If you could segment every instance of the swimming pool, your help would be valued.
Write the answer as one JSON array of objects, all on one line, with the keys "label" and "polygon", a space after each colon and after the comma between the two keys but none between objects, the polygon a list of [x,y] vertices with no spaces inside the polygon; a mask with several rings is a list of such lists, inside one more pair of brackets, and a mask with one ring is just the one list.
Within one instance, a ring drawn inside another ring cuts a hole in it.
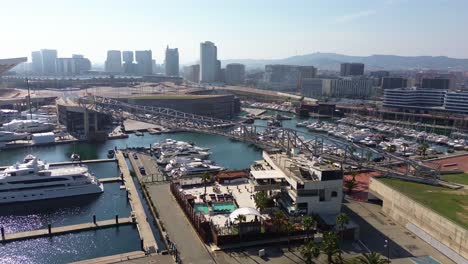
[{"label": "swimming pool", "polygon": [[209,212],[209,210],[208,205],[204,204],[195,204],[194,206],[195,212],[200,212],[204,214],[208,214]]},{"label": "swimming pool", "polygon": [[233,202],[222,202],[220,203],[213,203],[212,206],[215,212],[216,211],[226,211],[230,212],[234,211],[237,207],[236,206]]}]

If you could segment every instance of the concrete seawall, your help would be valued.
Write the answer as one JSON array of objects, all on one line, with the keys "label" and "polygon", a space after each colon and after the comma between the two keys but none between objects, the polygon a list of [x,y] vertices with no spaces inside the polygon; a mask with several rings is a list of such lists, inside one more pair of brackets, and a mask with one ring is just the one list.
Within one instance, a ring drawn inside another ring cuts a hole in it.
[{"label": "concrete seawall", "polygon": [[468,230],[454,223],[448,219],[394,189],[375,178],[371,178],[369,185],[370,194],[374,195],[383,201],[382,211],[393,218],[396,221],[407,228],[435,248],[457,263],[468,263]]}]

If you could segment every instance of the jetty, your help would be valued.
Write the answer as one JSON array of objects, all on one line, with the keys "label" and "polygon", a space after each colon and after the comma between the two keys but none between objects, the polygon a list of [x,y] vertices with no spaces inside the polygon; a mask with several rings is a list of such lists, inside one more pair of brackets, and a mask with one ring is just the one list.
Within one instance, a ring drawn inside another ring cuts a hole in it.
[{"label": "jetty", "polygon": [[59,235],[69,233],[85,231],[105,228],[114,227],[122,225],[126,225],[134,223],[133,219],[129,217],[125,218],[117,218],[115,219],[91,222],[80,224],[72,225],[57,227],[51,227],[49,224],[49,228],[30,231],[21,232],[9,234],[4,234],[3,228],[1,236],[0,241],[5,242],[9,242],[13,241],[29,239],[42,237]]},{"label": "jetty", "polygon": [[139,234],[142,241],[142,246],[145,252],[150,254],[158,252],[158,246],[154,237],[150,224],[147,220],[146,214],[143,207],[141,200],[138,194],[137,189],[134,183],[125,159],[121,151],[117,151],[115,154],[117,159],[120,170],[126,186],[129,197],[129,201],[132,209],[132,216],[134,216],[136,220]]},{"label": "jetty", "polygon": [[102,183],[106,183],[121,182],[123,181],[123,179],[119,177],[108,177],[110,178],[105,178],[97,179]]}]

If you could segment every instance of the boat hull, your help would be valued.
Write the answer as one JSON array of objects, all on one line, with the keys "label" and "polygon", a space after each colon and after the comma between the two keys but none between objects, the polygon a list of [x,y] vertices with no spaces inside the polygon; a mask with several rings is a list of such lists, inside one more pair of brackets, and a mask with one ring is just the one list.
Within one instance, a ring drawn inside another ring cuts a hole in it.
[{"label": "boat hull", "polygon": [[97,184],[93,184],[72,186],[64,186],[61,188],[47,188],[27,191],[15,192],[8,192],[0,193],[0,204],[6,204],[26,202],[44,200],[86,195],[99,194],[104,191],[104,187],[102,183]]}]

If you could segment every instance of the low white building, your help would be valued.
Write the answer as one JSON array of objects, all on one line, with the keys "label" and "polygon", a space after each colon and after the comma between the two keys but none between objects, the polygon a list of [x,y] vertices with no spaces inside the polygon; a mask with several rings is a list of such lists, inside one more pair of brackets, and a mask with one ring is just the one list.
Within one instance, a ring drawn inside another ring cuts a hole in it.
[{"label": "low white building", "polygon": [[340,213],[342,204],[343,192],[342,193],[343,175],[341,169],[318,159],[311,159],[301,154],[295,155],[287,155],[284,153],[269,153],[264,150],[263,155],[264,160],[255,164],[251,168],[251,181],[255,191],[268,191],[269,194],[280,193],[278,203],[284,207],[291,214],[306,214],[308,215],[317,214],[325,221],[333,224],[336,216]]}]

